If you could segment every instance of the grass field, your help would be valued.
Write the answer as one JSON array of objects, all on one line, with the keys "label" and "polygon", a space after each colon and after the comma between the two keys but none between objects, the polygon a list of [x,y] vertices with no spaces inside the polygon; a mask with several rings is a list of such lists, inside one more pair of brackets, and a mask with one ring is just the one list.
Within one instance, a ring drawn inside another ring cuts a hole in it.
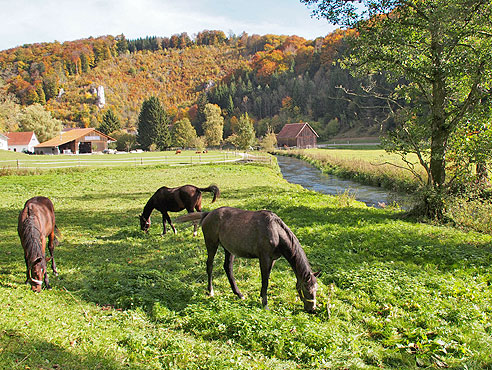
[{"label": "grass field", "polygon": [[[391,210],[374,209],[349,199],[318,194],[284,182],[276,168],[257,165],[224,164],[193,167],[129,167],[50,172],[33,176],[0,176],[2,196],[0,224],[0,369],[406,369],[447,367],[455,369],[488,369],[492,367],[491,236],[416,223]],[[204,194],[203,206],[206,210],[226,205],[249,209],[270,209],[284,219],[301,241],[314,270],[321,270],[318,313],[312,315],[305,313],[295,291],[295,277],[286,261],[281,258],[274,267],[269,286],[269,312],[262,309],[259,297],[260,283],[258,261],[237,259],[234,268],[237,283],[246,300],[235,299],[222,268],[223,253],[219,250],[214,269],[215,298],[206,297],[205,249],[202,235],[193,238],[191,226],[178,225],[178,234],[161,236],[160,214],[155,213],[149,235],[139,231],[137,217],[147,200],[159,186],[179,186],[186,183],[204,186],[214,183],[220,187],[223,196],[212,206],[210,194]],[[54,289],[35,294],[24,284],[25,272],[22,249],[16,232],[17,216],[25,201],[34,195],[45,195],[53,200],[62,238],[55,254],[60,277],[49,276]]]}]

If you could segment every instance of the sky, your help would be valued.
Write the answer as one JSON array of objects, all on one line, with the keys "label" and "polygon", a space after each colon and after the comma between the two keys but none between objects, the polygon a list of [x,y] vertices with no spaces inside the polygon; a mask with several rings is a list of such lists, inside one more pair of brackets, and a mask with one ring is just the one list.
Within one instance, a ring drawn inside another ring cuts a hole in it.
[{"label": "sky", "polygon": [[242,33],[257,34],[297,35],[309,39],[327,35],[336,28],[325,20],[319,20],[311,16],[311,9],[297,0],[249,0],[245,1],[229,0],[0,0],[0,7],[2,14],[0,25],[0,51],[25,44],[57,41],[61,42],[99,36],[124,34],[128,40],[148,36],[169,37],[186,31],[190,37],[203,30],[223,30],[228,37],[231,33],[238,35]]}]

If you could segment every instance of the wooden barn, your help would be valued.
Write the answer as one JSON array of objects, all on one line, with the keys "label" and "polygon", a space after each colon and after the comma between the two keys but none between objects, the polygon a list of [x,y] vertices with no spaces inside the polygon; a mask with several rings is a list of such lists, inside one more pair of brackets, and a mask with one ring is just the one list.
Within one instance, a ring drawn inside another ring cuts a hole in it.
[{"label": "wooden barn", "polygon": [[93,128],[86,128],[82,129],[72,129],[62,132],[55,137],[45,142],[36,145],[34,149],[36,154],[78,154],[98,152],[108,149],[108,143],[115,141],[116,140],[100,132]]},{"label": "wooden barn", "polygon": [[316,148],[317,144],[317,139],[319,136],[315,131],[309,124],[305,122],[306,123],[293,123],[284,125],[282,129],[277,135],[277,147],[286,147],[309,148]]}]

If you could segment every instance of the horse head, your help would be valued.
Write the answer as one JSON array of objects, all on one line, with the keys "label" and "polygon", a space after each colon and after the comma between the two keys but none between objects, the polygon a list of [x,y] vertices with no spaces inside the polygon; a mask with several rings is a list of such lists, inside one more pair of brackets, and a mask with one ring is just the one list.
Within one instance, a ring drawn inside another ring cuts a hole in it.
[{"label": "horse head", "polygon": [[29,271],[30,275],[29,282],[31,286],[31,290],[38,293],[41,291],[43,281],[46,270],[46,261],[42,258],[37,258],[31,265]]},{"label": "horse head", "polygon": [[316,293],[318,288],[317,279],[321,272],[317,272],[315,273],[310,273],[309,278],[304,281],[298,280],[296,286],[299,296],[303,302],[305,311],[310,313],[314,313],[316,309]]},{"label": "horse head", "polygon": [[151,221],[150,216],[147,220],[142,214],[140,215],[139,216],[141,230],[147,233],[149,229],[151,224]]}]

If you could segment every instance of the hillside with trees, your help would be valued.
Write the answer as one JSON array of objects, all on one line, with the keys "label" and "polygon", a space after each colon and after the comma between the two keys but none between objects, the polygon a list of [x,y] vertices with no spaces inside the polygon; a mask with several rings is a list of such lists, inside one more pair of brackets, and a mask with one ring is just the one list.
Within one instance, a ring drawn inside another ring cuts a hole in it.
[{"label": "hillside with trees", "polygon": [[[121,128],[130,132],[135,131],[143,102],[151,96],[158,98],[172,123],[187,118],[199,136],[204,134],[202,125],[206,122],[204,110],[208,103],[217,105],[224,120],[223,134],[224,139],[235,133],[241,115],[247,114],[253,123],[258,136],[278,131],[284,123],[309,120],[324,140],[338,133],[353,130],[364,133],[376,133],[378,118],[383,117],[384,109],[364,109],[368,102],[360,103],[356,97],[349,99],[339,85],[359,89],[362,81],[355,79],[336,62],[345,52],[351,32],[339,30],[325,37],[310,41],[297,36],[257,35],[226,36],[222,31],[202,31],[192,39],[185,33],[169,37],[149,37],[128,41],[124,35],[100,37],[61,43],[47,43],[27,45],[0,52],[0,78],[5,82],[1,88],[0,118],[5,104],[17,103],[17,111],[38,103],[68,127],[97,127],[108,124],[104,120],[110,109],[112,121],[117,120]],[[15,119],[8,117],[0,121],[0,130],[15,130]],[[104,100],[101,104],[98,89],[101,85],[104,90]]]}]

